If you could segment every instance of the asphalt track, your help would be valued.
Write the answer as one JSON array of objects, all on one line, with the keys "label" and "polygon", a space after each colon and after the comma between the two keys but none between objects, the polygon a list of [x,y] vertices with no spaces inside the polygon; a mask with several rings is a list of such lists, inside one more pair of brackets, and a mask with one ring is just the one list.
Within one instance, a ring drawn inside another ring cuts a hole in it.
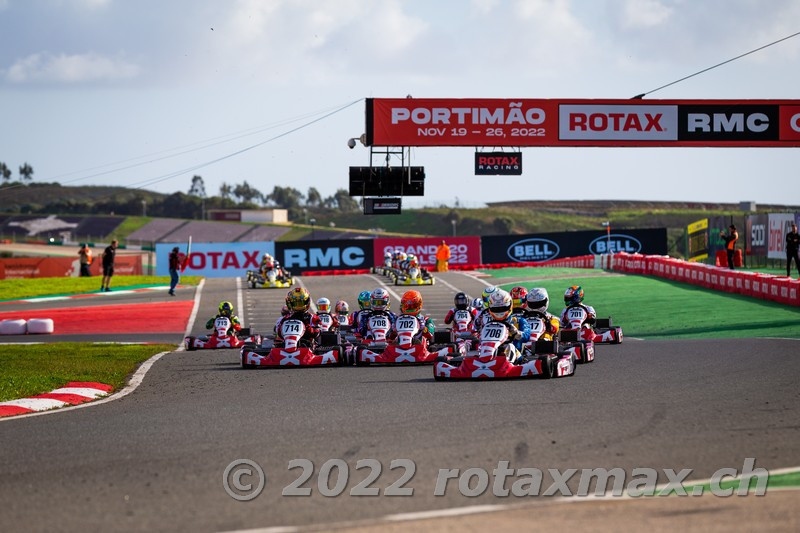
[{"label": "asphalt track", "polygon": [[[579,367],[576,377],[545,381],[440,383],[433,380],[431,367],[348,368],[241,370],[236,351],[174,352],[156,362],[137,391],[117,401],[64,413],[0,421],[0,531],[156,530],[214,531],[369,520],[389,514],[491,504],[535,504],[529,514],[518,517],[461,519],[456,529],[516,529],[541,517],[553,498],[496,498],[489,493],[469,499],[451,482],[444,496],[433,496],[439,469],[480,467],[490,472],[504,459],[512,468],[533,467],[546,471],[542,490],[551,484],[546,469],[621,467],[630,475],[634,468],[693,469],[690,479],[708,478],[719,467],[741,468],[746,457],[755,457],[757,466],[772,469],[800,465],[799,387],[800,352],[797,340],[735,339],[727,340],[630,341],[618,346],[599,346],[595,363]],[[250,502],[235,501],[223,490],[223,472],[232,461],[244,458],[257,462],[267,474],[263,493]],[[442,275],[434,287],[421,287],[427,311],[440,321],[458,288],[476,296],[485,285],[474,277],[455,272]],[[244,321],[261,333],[272,327],[286,290],[243,290]],[[676,526],[688,513],[696,526],[703,519],[719,524],[726,514],[691,510],[707,497],[669,500],[671,510],[649,504],[635,512],[639,526],[659,517]],[[378,276],[303,277],[313,297],[345,298],[353,305],[357,292],[379,285]],[[734,513],[733,527],[767,527],[776,515],[763,501],[774,501],[780,513],[797,506],[796,494],[779,493],[781,500],[747,498],[748,512]],[[237,301],[235,280],[207,280],[194,330],[199,333],[220,300]],[[339,458],[348,462],[350,479],[342,496],[322,497],[317,481],[324,462]],[[371,487],[381,488],[381,496],[349,496],[349,492],[370,470],[354,468],[359,459],[378,459],[383,470]],[[406,487],[414,488],[414,496],[385,496],[382,491],[401,476],[402,469],[389,470],[392,459],[412,459],[417,467]],[[315,466],[314,475],[302,486],[312,488],[312,497],[280,495],[298,477],[301,470],[287,468],[292,459],[309,459]],[[615,513],[594,507],[594,512],[554,510],[555,515],[585,517],[570,526],[599,529]],[[713,498],[710,505],[716,510],[740,502],[741,498]],[[557,528],[559,521],[541,522]]]}]

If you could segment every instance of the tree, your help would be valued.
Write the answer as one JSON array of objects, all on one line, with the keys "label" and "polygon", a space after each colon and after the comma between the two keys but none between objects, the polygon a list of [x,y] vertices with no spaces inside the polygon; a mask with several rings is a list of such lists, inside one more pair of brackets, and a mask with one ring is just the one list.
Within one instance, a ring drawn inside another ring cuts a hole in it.
[{"label": "tree", "polygon": [[322,203],[322,198],[318,190],[314,187],[310,187],[307,196],[306,205],[310,207],[319,207]]},{"label": "tree", "polygon": [[5,162],[0,162],[0,174],[5,183],[9,181],[12,174],[11,170],[8,167]]},{"label": "tree", "polygon": [[291,187],[281,187],[276,185],[271,193],[265,197],[266,199],[272,202],[275,206],[288,209],[300,206],[305,196],[298,190]]},{"label": "tree", "polygon": [[198,175],[193,176],[191,186],[188,193],[191,196],[195,196],[203,198],[206,197],[206,193],[203,178]]},{"label": "tree", "polygon": [[224,182],[220,185],[219,194],[223,199],[230,199],[232,195],[232,189],[231,185],[228,184]]},{"label": "tree", "polygon": [[261,192],[256,189],[248,184],[246,180],[241,184],[237,184],[233,189],[233,195],[239,199],[244,202],[251,202],[256,199],[260,199],[262,196]]},{"label": "tree", "polygon": [[333,194],[333,199],[339,209],[344,212],[353,212],[359,210],[359,206],[358,202],[351,197],[346,189],[339,189]]},{"label": "tree", "polygon": [[21,176],[22,180],[28,182],[32,181],[32,177],[34,173],[33,169],[27,162],[19,167],[19,175]]}]

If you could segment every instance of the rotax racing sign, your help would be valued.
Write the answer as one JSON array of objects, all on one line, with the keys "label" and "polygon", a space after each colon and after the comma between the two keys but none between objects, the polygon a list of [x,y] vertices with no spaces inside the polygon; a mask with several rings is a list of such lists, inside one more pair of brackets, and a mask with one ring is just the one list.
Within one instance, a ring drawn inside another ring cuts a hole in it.
[{"label": "rotax racing sign", "polygon": [[[244,276],[247,270],[258,270],[262,256],[266,253],[275,254],[274,242],[226,242],[224,243],[193,243],[187,265],[183,273],[187,275],[198,275],[208,277],[235,277]],[[164,276],[169,275],[169,254],[176,245],[182,253],[186,253],[186,243],[156,243],[156,274]]]},{"label": "rotax racing sign", "polygon": [[475,152],[475,175],[522,175],[522,154],[519,152]]}]

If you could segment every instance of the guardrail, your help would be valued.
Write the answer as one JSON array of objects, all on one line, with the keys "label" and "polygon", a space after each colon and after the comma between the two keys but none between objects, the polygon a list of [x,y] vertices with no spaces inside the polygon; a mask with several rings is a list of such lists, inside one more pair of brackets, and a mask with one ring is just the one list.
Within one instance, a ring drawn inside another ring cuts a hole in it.
[{"label": "guardrail", "polygon": [[617,253],[612,255],[601,256],[598,268],[628,273],[650,275],[703,287],[719,291],[748,296],[794,306],[800,306],[800,279],[753,272],[740,271],[699,263],[695,263],[669,257],[637,254]]}]

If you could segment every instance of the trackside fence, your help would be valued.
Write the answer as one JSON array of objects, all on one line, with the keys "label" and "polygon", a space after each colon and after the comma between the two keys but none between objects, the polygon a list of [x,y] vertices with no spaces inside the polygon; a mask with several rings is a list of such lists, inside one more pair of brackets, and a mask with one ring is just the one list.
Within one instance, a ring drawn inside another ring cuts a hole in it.
[{"label": "trackside fence", "polygon": [[800,306],[800,279],[760,273],[740,271],[663,256],[621,253],[598,256],[597,268],[635,274],[649,275],[690,284],[714,290],[753,297],[793,306]]}]

